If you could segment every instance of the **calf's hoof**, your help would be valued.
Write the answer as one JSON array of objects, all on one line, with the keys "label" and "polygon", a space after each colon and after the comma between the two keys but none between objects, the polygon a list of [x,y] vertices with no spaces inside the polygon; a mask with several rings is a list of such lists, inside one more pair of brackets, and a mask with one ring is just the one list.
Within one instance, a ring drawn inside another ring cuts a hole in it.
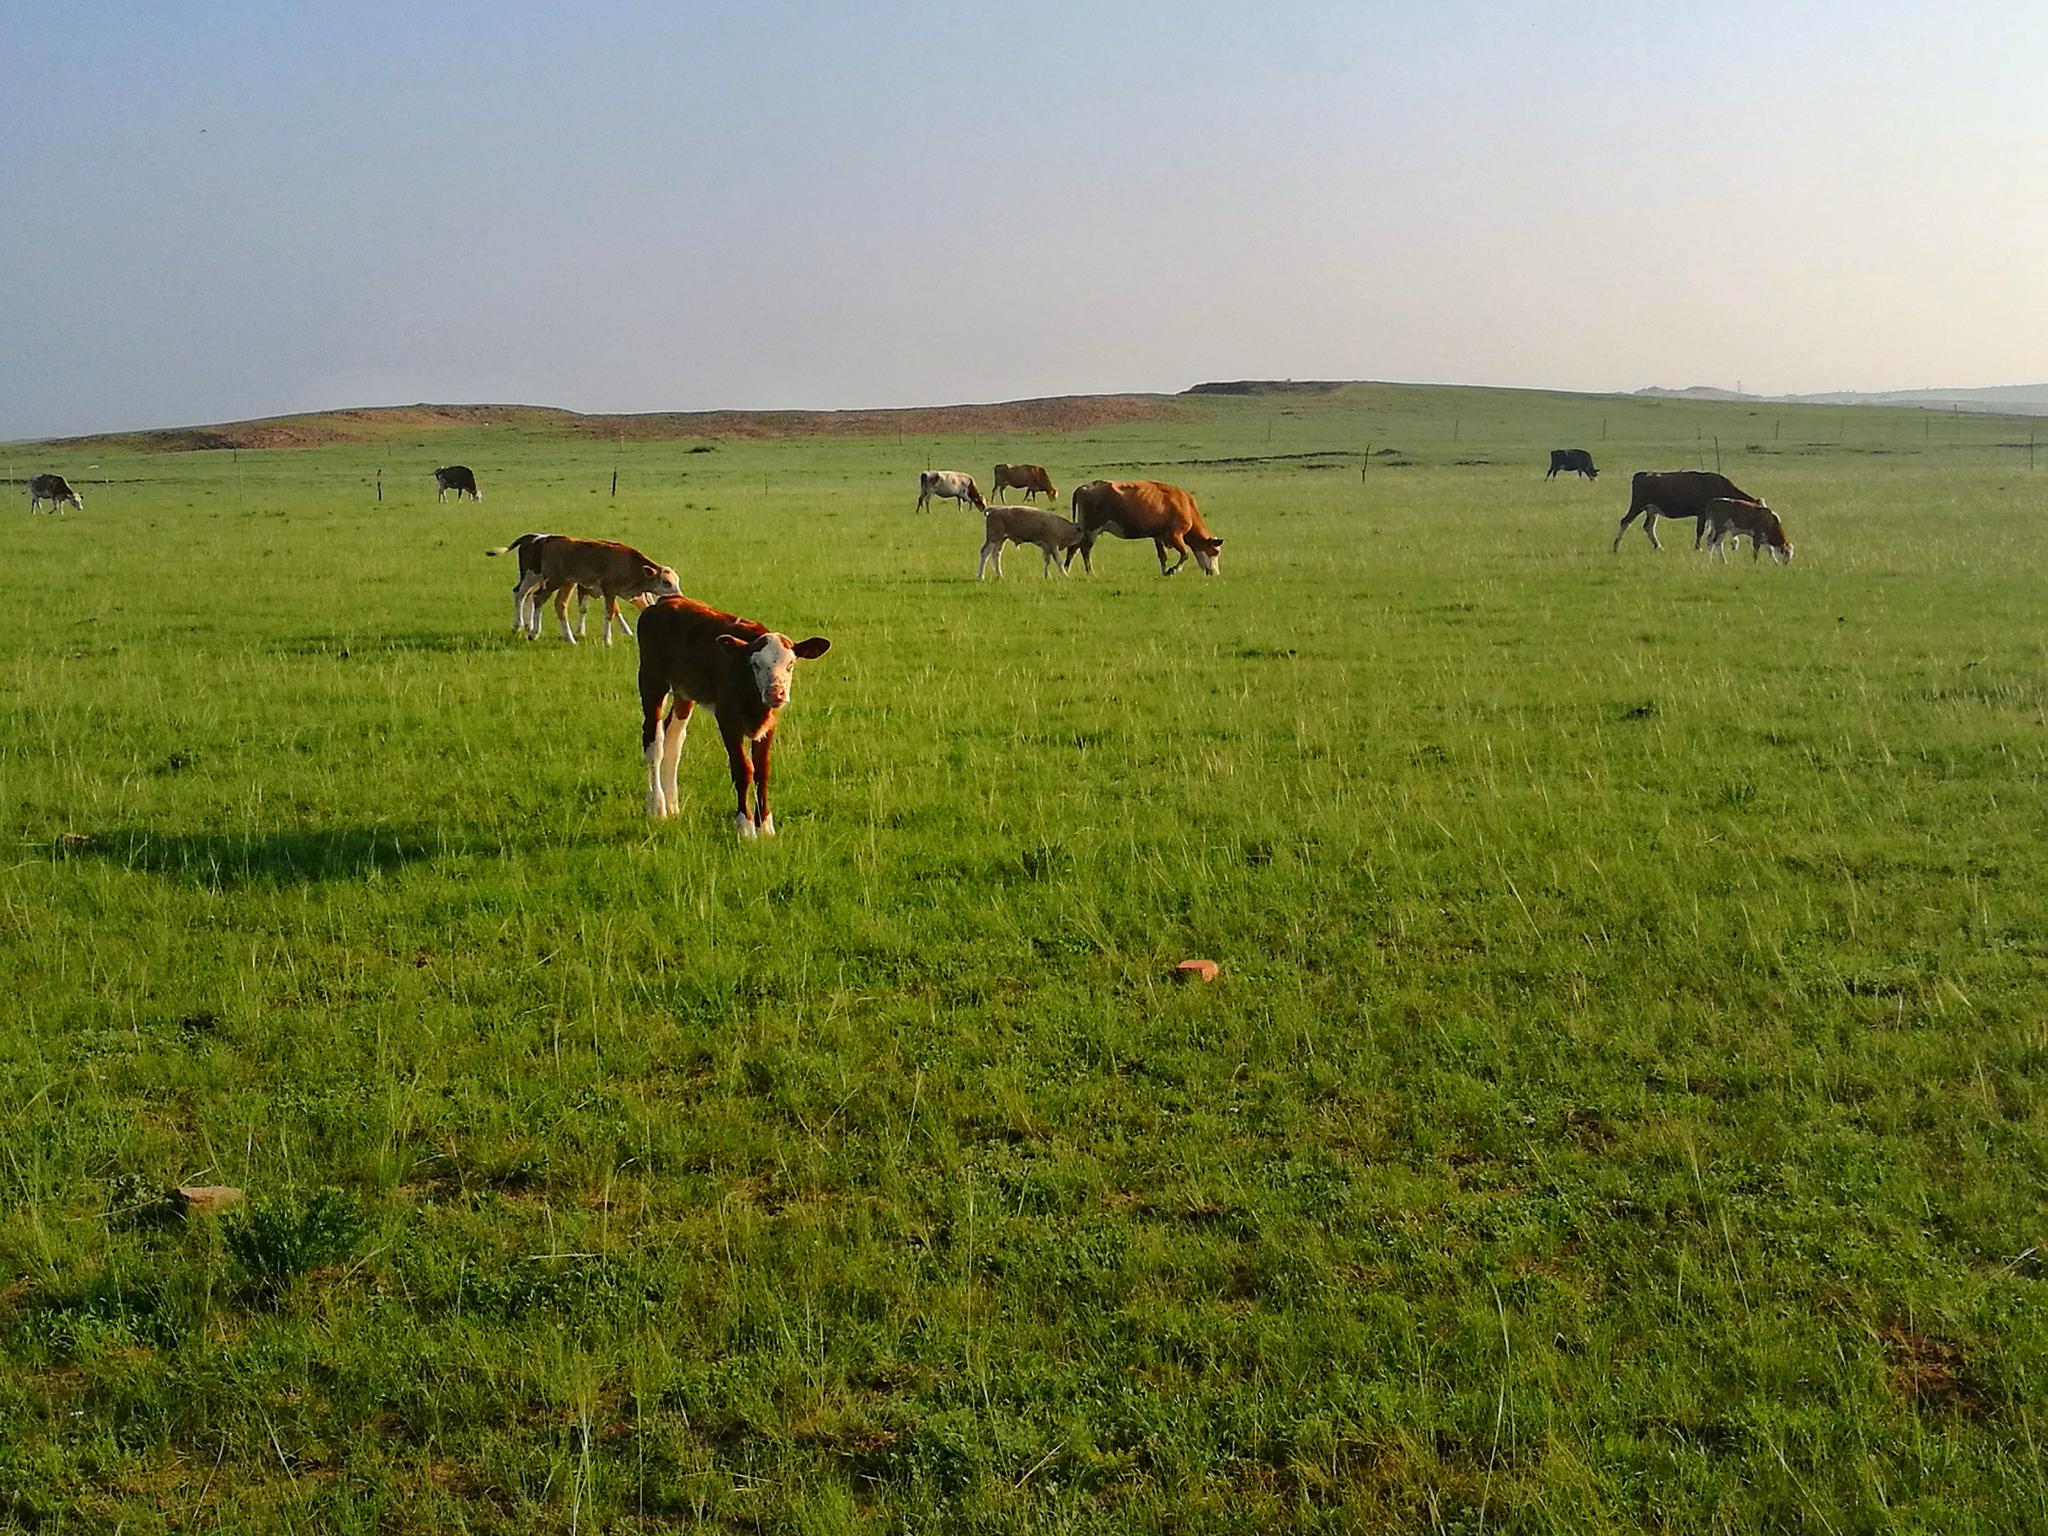
[{"label": "calf's hoof", "polygon": [[756,839],[757,834],[755,826],[751,818],[744,814],[740,814],[735,817],[736,832],[739,839],[743,841]]},{"label": "calf's hoof", "polygon": [[761,820],[757,828],[757,835],[764,838],[776,836],[776,831],[772,814]]}]

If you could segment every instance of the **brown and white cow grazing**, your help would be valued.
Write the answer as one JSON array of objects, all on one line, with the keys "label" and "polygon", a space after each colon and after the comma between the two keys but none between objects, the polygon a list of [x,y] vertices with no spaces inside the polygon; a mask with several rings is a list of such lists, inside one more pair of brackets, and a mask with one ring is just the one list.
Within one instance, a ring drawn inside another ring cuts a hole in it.
[{"label": "brown and white cow grazing", "polygon": [[1057,492],[1046,470],[1040,466],[1021,464],[998,464],[994,467],[992,491],[999,502],[1006,487],[1023,490],[1026,500],[1041,492],[1053,500],[1057,500]]},{"label": "brown and white cow grazing", "polygon": [[[519,575],[512,590],[514,605],[513,633],[520,633],[529,628],[527,610],[529,598],[533,599],[536,609],[542,599],[539,592],[542,578],[542,549],[549,541],[562,536],[550,534],[528,534],[516,539],[509,545],[485,551],[487,557],[516,552],[519,562]],[[620,615],[618,599],[601,591],[579,585],[576,590],[578,616],[576,630],[579,637],[587,638],[588,605],[594,599],[601,602],[605,615],[605,638],[608,645],[614,620],[623,631],[628,626]],[[642,593],[630,599],[642,608],[652,599]],[[532,621],[537,628],[537,610]]]},{"label": "brown and white cow grazing", "polygon": [[1744,500],[1716,498],[1705,503],[1704,520],[1707,528],[1706,548],[1726,563],[1725,543],[1728,538],[1747,536],[1751,540],[1754,560],[1767,547],[1779,564],[1792,561],[1794,549],[1777,514],[1767,506]]},{"label": "brown and white cow grazing", "polygon": [[1644,517],[1644,530],[1653,548],[1662,549],[1654,528],[1659,517],[1675,520],[1687,518],[1695,519],[1695,549],[1699,549],[1705,530],[1704,504],[1718,497],[1761,504],[1758,498],[1752,497],[1719,473],[1700,470],[1686,470],[1673,472],[1638,472],[1633,476],[1630,505],[1617,530],[1610,552],[1617,551],[1627,528],[1638,516]]},{"label": "brown and white cow grazing", "polygon": [[[639,673],[643,751],[648,771],[647,812],[657,818],[671,817],[678,811],[677,766],[693,707],[701,703],[711,708],[725,746],[737,800],[736,829],[742,840],[775,834],[768,796],[770,752],[780,710],[790,702],[795,661],[819,658],[831,647],[827,638],[815,637],[796,642],[757,623],[679,596],[654,602],[641,619]],[[755,809],[749,814],[748,784],[755,790]],[[674,700],[664,721],[663,706]]]},{"label": "brown and white cow grazing", "polygon": [[459,501],[465,493],[473,500],[480,502],[481,498],[472,469],[465,466],[455,465],[438,468],[433,472],[437,487],[437,502],[444,501],[447,493],[451,490],[455,491]]},{"label": "brown and white cow grazing", "polygon": [[920,473],[919,482],[920,489],[916,510],[925,511],[932,497],[949,498],[985,511],[986,504],[972,476],[962,472],[928,470]]},{"label": "brown and white cow grazing", "polygon": [[[1106,532],[1122,539],[1153,539],[1163,576],[1175,574],[1192,554],[1205,576],[1219,574],[1222,539],[1208,534],[1192,496],[1182,488],[1154,481],[1097,481],[1075,488],[1069,503],[1081,536],[1077,547],[1086,569],[1092,573],[1091,550],[1097,536]],[[1169,568],[1166,555],[1169,548],[1179,551],[1179,560]],[[1064,559],[1070,567],[1073,550]]]},{"label": "brown and white cow grazing", "polygon": [[31,499],[31,514],[37,512],[42,502],[49,501],[55,514],[60,515],[65,503],[84,511],[83,499],[68,483],[63,476],[53,473],[35,474],[28,482]]},{"label": "brown and white cow grazing", "polygon": [[[1044,575],[1049,577],[1055,567],[1056,558],[1077,547],[1082,537],[1079,526],[1056,511],[1034,507],[995,505],[986,510],[984,527],[985,535],[976,577],[981,580],[992,558],[998,578],[1002,576],[1001,555],[1006,542],[1034,545],[1041,549],[1044,559]],[[1063,564],[1057,567],[1063,576],[1069,574]]]},{"label": "brown and white cow grazing", "polygon": [[541,605],[553,594],[564,640],[577,643],[566,616],[571,587],[582,595],[602,595],[606,600],[605,644],[610,645],[613,621],[618,617],[616,600],[678,594],[680,589],[675,570],[658,564],[631,547],[611,541],[581,539],[564,536],[530,534],[484,553],[495,556],[519,550],[522,578],[514,590],[515,633],[524,628],[530,638],[538,638]]}]

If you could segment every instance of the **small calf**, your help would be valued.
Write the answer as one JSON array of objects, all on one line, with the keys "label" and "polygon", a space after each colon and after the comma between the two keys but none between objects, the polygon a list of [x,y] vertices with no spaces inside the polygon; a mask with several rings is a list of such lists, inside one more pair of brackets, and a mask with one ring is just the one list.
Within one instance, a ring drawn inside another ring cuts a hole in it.
[{"label": "small calf", "polygon": [[[768,796],[770,754],[779,712],[791,699],[795,661],[819,658],[831,648],[829,640],[816,636],[796,643],[762,625],[681,597],[666,597],[649,606],[639,625],[639,688],[642,710],[643,754],[648,770],[647,813],[658,818],[672,817],[678,809],[677,766],[692,710],[699,703],[710,706],[725,744],[737,800],[736,831],[742,840],[775,834]],[[750,816],[747,790],[751,781],[757,801]],[[663,706],[673,698],[673,704],[664,722]]]},{"label": "small calf", "polygon": [[[516,551],[519,562],[519,575],[512,590],[514,605],[513,633],[517,634],[538,628],[538,610],[546,595],[542,591],[542,550],[547,543],[562,536],[550,534],[526,534],[504,546],[485,551],[488,558]],[[604,643],[610,645],[612,624],[616,621],[622,630],[628,629],[626,622],[619,612],[618,598],[579,584],[576,588],[577,604],[577,636],[587,638],[587,607],[594,598],[602,602],[605,615]],[[647,594],[634,594],[630,600],[643,609],[651,599]],[[529,600],[534,610],[530,620],[528,612]]]},{"label": "small calf", "polygon": [[996,505],[989,506],[985,515],[985,535],[976,577],[982,580],[992,559],[998,578],[1002,575],[1001,557],[1005,542],[1036,545],[1044,556],[1044,575],[1049,577],[1056,567],[1063,576],[1069,574],[1064,564],[1056,564],[1062,555],[1078,547],[1083,536],[1078,525],[1058,512],[1018,505]]},{"label": "small calf", "polygon": [[485,552],[493,557],[520,548],[523,578],[515,591],[515,632],[523,626],[531,639],[538,637],[541,605],[552,595],[564,640],[577,643],[567,619],[567,603],[571,587],[607,597],[606,645],[611,644],[611,620],[616,614],[616,599],[679,594],[679,581],[673,568],[659,565],[635,549],[617,542],[548,535],[525,535],[511,544]]},{"label": "small calf", "polygon": [[1768,547],[1779,564],[1787,564],[1793,559],[1794,549],[1777,514],[1765,504],[1726,497],[1710,499],[1704,503],[1702,516],[1706,529],[1706,547],[1725,564],[1727,557],[1724,543],[1731,537],[1750,537],[1754,561]]}]

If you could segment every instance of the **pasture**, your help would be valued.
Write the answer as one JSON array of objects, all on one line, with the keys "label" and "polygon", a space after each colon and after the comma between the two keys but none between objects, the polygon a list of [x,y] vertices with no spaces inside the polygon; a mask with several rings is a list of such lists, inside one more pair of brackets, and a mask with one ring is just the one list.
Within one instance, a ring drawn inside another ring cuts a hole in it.
[{"label": "pasture", "polygon": [[[1174,398],[1160,417],[1040,434],[600,442],[521,422],[283,452],[7,449],[15,474],[63,469],[87,510],[4,520],[19,609],[0,637],[0,781],[9,849],[0,894],[0,1525],[48,1531],[1265,1530],[2028,1530],[2048,1525],[2048,1108],[2047,470],[2028,473],[2024,422],[1363,385],[1325,394]],[[678,568],[685,593],[834,647],[801,669],[776,750],[776,840],[739,844],[715,730],[691,733],[676,821],[645,819],[631,647],[510,636],[511,563],[480,552],[529,530],[619,538]],[[1220,578],[1159,577],[1151,546],[1104,540],[1092,579],[1042,580],[1034,550],[977,585],[978,515],[912,509],[921,467],[988,472],[998,460],[1186,485],[1225,544]],[[1797,561],[1708,563],[1682,523],[1608,551],[1633,469],[1712,464],[1715,435],[1727,474],[1783,514]],[[248,1207],[178,1221],[157,1200],[174,1183],[242,1186]],[[474,465],[486,499],[435,505],[430,469]],[[1554,446],[1591,449],[1602,477],[1543,479]],[[1213,985],[1170,984],[1186,956],[1220,962]]]}]

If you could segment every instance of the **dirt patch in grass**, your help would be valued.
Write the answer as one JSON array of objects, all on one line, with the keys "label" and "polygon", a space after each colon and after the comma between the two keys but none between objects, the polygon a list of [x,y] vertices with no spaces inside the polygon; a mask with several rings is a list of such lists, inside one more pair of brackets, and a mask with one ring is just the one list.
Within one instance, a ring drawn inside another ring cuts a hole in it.
[{"label": "dirt patch in grass", "polygon": [[1974,1417],[1986,1412],[1984,1397],[1963,1348],[1952,1341],[1930,1337],[1913,1330],[1904,1320],[1895,1318],[1886,1324],[1881,1337],[1888,1377],[1896,1394],[1917,1406]]}]

